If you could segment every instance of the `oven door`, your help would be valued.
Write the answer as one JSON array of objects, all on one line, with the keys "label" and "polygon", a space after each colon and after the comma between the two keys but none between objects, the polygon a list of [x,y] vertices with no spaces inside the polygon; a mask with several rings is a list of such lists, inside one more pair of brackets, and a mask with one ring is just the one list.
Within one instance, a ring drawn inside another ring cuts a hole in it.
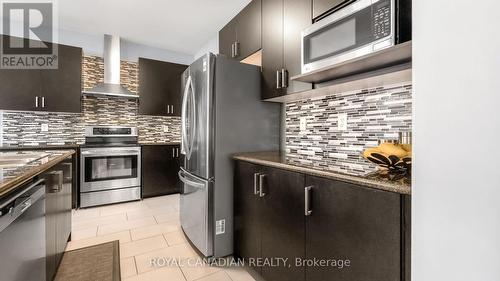
[{"label": "oven door", "polygon": [[114,189],[140,186],[141,182],[141,171],[140,167],[141,155],[140,147],[115,147],[111,148],[83,148],[81,151],[81,192],[88,192]]},{"label": "oven door", "polygon": [[395,43],[395,0],[358,0],[314,24],[302,32],[302,74],[307,73],[325,67],[334,65],[375,52],[394,45]]}]

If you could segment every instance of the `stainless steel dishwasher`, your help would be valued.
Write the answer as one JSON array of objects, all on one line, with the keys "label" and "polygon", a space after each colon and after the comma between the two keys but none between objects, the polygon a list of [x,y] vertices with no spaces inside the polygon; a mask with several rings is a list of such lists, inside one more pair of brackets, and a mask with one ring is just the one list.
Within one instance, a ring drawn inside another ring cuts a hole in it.
[{"label": "stainless steel dishwasher", "polygon": [[45,187],[43,178],[34,182],[27,184],[16,192],[0,201],[0,253],[2,253],[2,260],[0,263],[1,281],[37,281],[46,280],[46,264],[45,259],[46,253],[45,230]]}]

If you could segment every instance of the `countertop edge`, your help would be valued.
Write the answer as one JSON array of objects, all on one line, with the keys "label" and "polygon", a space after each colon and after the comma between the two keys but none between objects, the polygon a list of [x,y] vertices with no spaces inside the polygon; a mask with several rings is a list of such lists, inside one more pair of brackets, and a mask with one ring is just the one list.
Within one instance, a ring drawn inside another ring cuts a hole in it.
[{"label": "countertop edge", "polygon": [[267,166],[300,173],[306,174],[308,175],[337,180],[349,183],[356,184],[366,187],[400,194],[405,195],[411,195],[411,187],[399,186],[395,184],[388,183],[386,184],[382,183],[378,183],[373,180],[363,178],[354,176],[346,175],[328,171],[324,171],[311,168],[282,163],[278,163],[273,161],[255,158],[250,156],[236,154],[231,157],[235,160],[243,161],[255,164]]},{"label": "countertop edge", "polygon": [[34,177],[46,171],[62,161],[77,152],[73,150],[68,150],[67,152],[51,160],[46,163],[39,165],[17,177],[0,186],[0,197],[2,197],[9,193],[14,189],[27,182]]}]

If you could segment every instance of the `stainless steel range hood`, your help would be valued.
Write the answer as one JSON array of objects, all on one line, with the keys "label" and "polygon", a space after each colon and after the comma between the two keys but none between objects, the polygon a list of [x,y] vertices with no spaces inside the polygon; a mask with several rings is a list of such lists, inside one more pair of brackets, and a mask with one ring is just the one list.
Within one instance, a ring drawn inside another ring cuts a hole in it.
[{"label": "stainless steel range hood", "polygon": [[131,98],[138,98],[139,96],[125,88],[120,83],[120,36],[104,35],[104,50],[103,54],[104,62],[104,83],[99,84],[89,90],[84,91],[83,93],[89,95],[101,95],[122,97]]}]

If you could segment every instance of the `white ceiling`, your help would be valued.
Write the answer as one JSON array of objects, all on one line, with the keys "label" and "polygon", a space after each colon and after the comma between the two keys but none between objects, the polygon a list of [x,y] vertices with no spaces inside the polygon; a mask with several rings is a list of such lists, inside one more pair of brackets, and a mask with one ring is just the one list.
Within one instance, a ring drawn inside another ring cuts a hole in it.
[{"label": "white ceiling", "polygon": [[244,7],[252,0],[104,0],[72,0],[70,1],[58,1],[59,28],[66,30],[92,35],[115,34],[129,41],[150,46],[187,54],[193,55],[206,43],[215,36],[220,29]]}]

